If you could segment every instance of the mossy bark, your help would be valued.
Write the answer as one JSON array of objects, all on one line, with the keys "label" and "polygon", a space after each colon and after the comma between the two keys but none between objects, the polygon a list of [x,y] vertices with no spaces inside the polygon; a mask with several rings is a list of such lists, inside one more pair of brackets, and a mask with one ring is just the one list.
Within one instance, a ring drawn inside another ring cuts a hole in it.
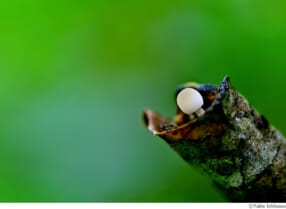
[{"label": "mossy bark", "polygon": [[270,124],[268,122],[263,115],[259,114],[249,103],[246,99],[231,87],[227,76],[218,87],[207,84],[197,85],[193,83],[189,83],[181,86],[177,89],[176,94],[182,89],[186,87],[191,87],[197,89],[203,96],[205,105],[203,107],[205,111],[204,116],[191,118],[183,113],[178,108],[175,118],[171,121],[156,113],[150,110],[145,110],[143,114],[144,121],[149,130],[162,138],[183,158],[192,165],[200,167],[212,177],[215,183],[225,194],[231,201],[248,202],[260,201],[277,202],[286,202],[286,141],[282,134]]}]

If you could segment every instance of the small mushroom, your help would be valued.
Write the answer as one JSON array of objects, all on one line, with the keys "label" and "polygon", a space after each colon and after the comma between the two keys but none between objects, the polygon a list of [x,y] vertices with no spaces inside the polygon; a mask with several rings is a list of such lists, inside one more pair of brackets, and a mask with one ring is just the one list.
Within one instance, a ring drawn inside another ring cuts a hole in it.
[{"label": "small mushroom", "polygon": [[182,90],[181,90],[177,96],[177,104],[178,106],[181,110],[183,112],[191,117],[194,112],[198,117],[199,117],[203,115],[205,111],[204,111],[202,107],[203,105],[204,104],[202,95],[196,90],[192,88],[186,88]]}]

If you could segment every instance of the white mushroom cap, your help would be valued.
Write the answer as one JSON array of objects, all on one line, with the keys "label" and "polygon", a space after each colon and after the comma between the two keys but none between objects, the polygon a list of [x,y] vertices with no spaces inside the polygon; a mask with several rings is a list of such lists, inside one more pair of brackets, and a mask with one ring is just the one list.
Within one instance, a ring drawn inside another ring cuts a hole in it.
[{"label": "white mushroom cap", "polygon": [[189,115],[199,110],[203,105],[203,99],[200,93],[196,90],[192,88],[186,88],[179,92],[179,93],[177,96],[177,104],[181,111]]}]

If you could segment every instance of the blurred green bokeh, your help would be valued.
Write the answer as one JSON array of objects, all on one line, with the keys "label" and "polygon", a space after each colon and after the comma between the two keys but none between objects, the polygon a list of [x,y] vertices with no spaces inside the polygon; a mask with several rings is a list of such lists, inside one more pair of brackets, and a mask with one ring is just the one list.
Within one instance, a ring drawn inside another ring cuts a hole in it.
[{"label": "blurred green bokeh", "polygon": [[285,134],[286,126],[285,120],[286,40],[286,1],[241,0],[207,1],[125,1],[79,1],[15,1],[1,1],[0,6],[0,64],[1,70],[0,81],[1,108],[0,143],[0,201],[13,201],[30,202],[34,201],[55,202],[59,201],[142,202],[215,202],[226,201],[220,192],[214,188],[209,178],[195,168],[189,166],[164,142],[147,131],[141,121],[141,111],[148,106],[170,117],[175,113],[175,104],[173,98],[173,91],[178,84],[190,81],[219,84],[225,75],[229,75],[235,88],[248,98],[251,103]]}]

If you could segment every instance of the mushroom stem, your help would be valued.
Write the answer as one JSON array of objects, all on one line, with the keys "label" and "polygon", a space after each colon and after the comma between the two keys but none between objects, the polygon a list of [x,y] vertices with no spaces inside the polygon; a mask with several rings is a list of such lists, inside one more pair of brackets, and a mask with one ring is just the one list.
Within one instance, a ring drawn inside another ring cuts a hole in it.
[{"label": "mushroom stem", "polygon": [[201,117],[205,112],[203,108],[199,108],[196,112],[195,110],[195,114],[199,117]]}]

